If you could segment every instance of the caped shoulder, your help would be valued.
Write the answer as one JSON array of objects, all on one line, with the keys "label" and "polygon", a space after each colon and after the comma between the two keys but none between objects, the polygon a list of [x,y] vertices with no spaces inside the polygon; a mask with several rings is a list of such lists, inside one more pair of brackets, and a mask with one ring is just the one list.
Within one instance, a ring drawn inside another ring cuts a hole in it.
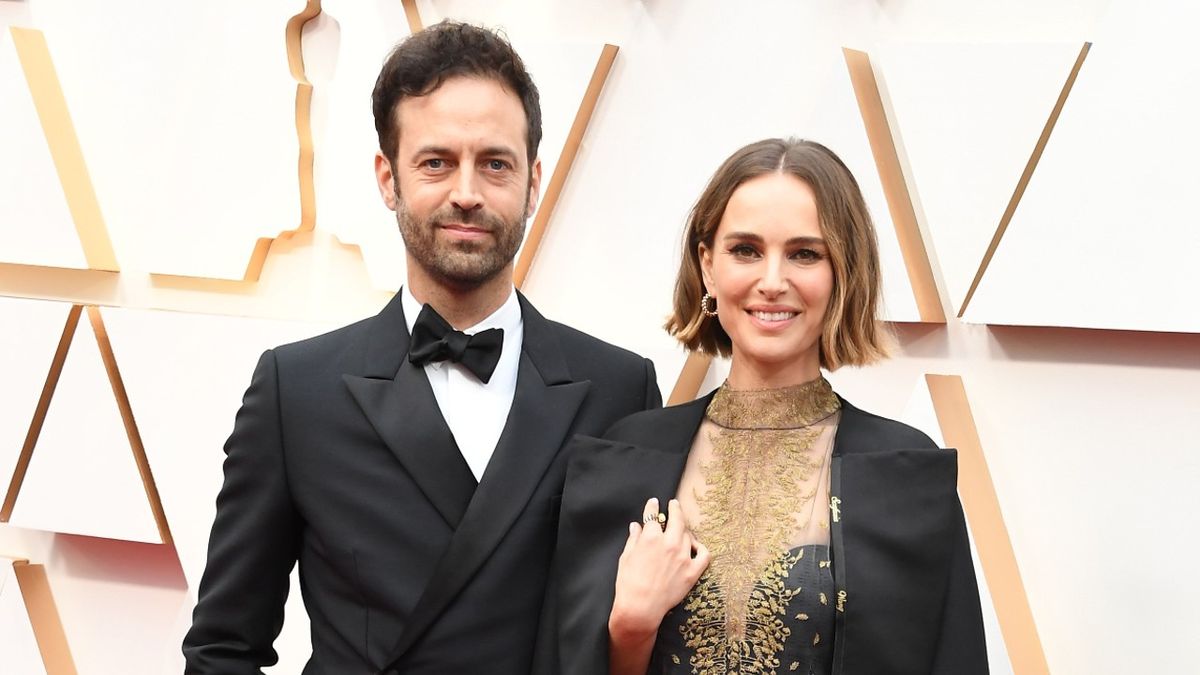
[{"label": "caped shoulder", "polygon": [[667,407],[637,412],[619,420],[604,434],[603,439],[634,444],[663,447],[664,450],[678,448],[682,441],[690,442],[699,427],[712,395],[710,394],[692,401]]},{"label": "caped shoulder", "polygon": [[859,409],[842,398],[842,416],[836,438],[839,452],[871,451],[883,447],[890,449],[934,449],[939,446],[925,433],[909,425]]}]

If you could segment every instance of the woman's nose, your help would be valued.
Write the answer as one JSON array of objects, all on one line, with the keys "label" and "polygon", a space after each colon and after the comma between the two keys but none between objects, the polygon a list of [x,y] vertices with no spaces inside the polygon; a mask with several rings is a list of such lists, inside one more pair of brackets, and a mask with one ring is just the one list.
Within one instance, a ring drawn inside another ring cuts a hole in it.
[{"label": "woman's nose", "polygon": [[764,260],[763,273],[758,282],[758,288],[759,292],[768,297],[774,297],[780,295],[785,291],[787,286],[783,271],[783,261],[775,257],[769,257]]}]

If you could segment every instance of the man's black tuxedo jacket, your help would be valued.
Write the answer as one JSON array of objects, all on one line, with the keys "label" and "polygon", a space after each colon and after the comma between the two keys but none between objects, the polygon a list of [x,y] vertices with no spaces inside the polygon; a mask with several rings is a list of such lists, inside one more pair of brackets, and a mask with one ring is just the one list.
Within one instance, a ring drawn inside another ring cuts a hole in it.
[{"label": "man's black tuxedo jacket", "polygon": [[508,422],[478,486],[443,419],[423,369],[407,362],[408,333],[398,294],[378,316],[312,339],[267,351],[261,358],[226,446],[225,475],[192,627],[183,644],[188,673],[253,674],[277,659],[271,643],[281,627],[291,568],[299,560],[303,597],[311,620],[313,654],[303,673],[337,675],[384,672],[409,674],[478,673],[525,675],[529,670],[551,556],[566,463],[560,447],[575,433],[597,434],[630,413],[662,405],[651,362],[544,318],[521,296],[524,335],[515,394]]},{"label": "man's black tuxedo jacket", "polygon": [[[906,425],[861,411],[843,400],[833,451],[830,494],[840,500],[837,516],[831,519],[831,547],[838,597],[830,599],[835,605],[834,675],[986,675],[988,668],[980,604],[963,513],[956,492],[956,452],[939,449],[926,435]],[[683,405],[639,413],[618,423],[601,438],[576,437],[566,451],[571,456],[562,499],[559,537],[538,654],[537,675],[608,675],[608,616],[612,605],[618,559],[628,536],[628,523],[640,520],[646,499],[656,496],[663,504],[675,495],[693,441],[712,395]]]}]

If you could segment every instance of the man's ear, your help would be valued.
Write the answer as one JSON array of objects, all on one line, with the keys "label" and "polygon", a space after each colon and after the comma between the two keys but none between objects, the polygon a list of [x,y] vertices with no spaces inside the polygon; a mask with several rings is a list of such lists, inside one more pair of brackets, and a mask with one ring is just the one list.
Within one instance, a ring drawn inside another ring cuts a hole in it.
[{"label": "man's ear", "polygon": [[715,295],[715,285],[713,281],[712,266],[713,268],[712,252],[711,248],[702,242],[698,246],[698,253],[703,281],[706,292],[711,295]]},{"label": "man's ear", "polygon": [[388,158],[379,150],[375,156],[375,171],[377,179],[377,186],[383,201],[389,210],[396,211],[397,207],[397,196],[395,190],[395,180],[392,165]]},{"label": "man's ear", "polygon": [[542,164],[539,156],[533,160],[530,172],[529,191],[525,216],[527,218],[531,217],[536,210],[539,202],[540,194],[540,188],[542,176]]}]

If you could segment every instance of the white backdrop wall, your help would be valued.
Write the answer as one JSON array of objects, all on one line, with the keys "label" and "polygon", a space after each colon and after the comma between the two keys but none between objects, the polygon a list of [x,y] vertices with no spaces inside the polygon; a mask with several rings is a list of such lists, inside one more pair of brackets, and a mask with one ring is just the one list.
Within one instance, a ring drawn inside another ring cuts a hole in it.
[{"label": "white backdrop wall", "polygon": [[[798,135],[824,139],[850,162],[869,193],[879,182],[846,79],[843,46],[871,54],[947,317],[955,317],[1083,42],[1095,42],[1026,193],[967,314],[944,325],[899,323],[895,358],[874,368],[834,372],[834,386],[857,405],[893,417],[906,415],[926,373],[961,374],[1050,671],[1058,673],[1194,673],[1200,583],[1188,564],[1200,553],[1194,514],[1200,513],[1200,280],[1194,261],[1198,223],[1183,186],[1200,182],[1194,122],[1196,67],[1175,27],[1196,25],[1197,11],[1183,2],[878,0],[755,2],[631,0],[470,2],[418,1],[426,24],[447,16],[504,28],[517,46],[543,55],[530,64],[552,107],[543,154],[556,158],[596,48],[607,42],[621,47],[524,290],[545,314],[655,359],[663,392],[670,393],[685,356],[659,328],[667,312],[684,216],[718,162],[741,144],[767,136]],[[389,43],[407,32],[398,0],[366,4],[330,2],[303,30],[315,158],[316,230],[276,239],[258,282],[239,281],[257,240],[300,225],[294,80],[288,73],[284,26],[306,3],[277,0],[248,12],[243,2],[113,2],[90,5],[54,0],[0,0],[0,398],[0,488],[8,484],[71,304],[97,305],[174,543],[155,544],[154,524],[93,327],[85,314],[74,337],[11,523],[0,524],[0,555],[43,563],[79,673],[177,673],[220,478],[221,447],[259,351],[378,311],[404,268],[393,223],[371,186],[369,87]],[[50,154],[8,27],[43,31],[121,272],[86,270]],[[307,648],[303,611],[292,606],[275,672],[299,672]],[[912,320],[913,297],[895,248],[888,284],[889,318]],[[897,241],[881,196],[872,203],[885,250]],[[1117,94],[1132,81],[1141,86],[1149,113]],[[719,384],[727,365],[716,363],[704,386]],[[1012,672],[1002,649],[995,651],[996,672]]]}]

